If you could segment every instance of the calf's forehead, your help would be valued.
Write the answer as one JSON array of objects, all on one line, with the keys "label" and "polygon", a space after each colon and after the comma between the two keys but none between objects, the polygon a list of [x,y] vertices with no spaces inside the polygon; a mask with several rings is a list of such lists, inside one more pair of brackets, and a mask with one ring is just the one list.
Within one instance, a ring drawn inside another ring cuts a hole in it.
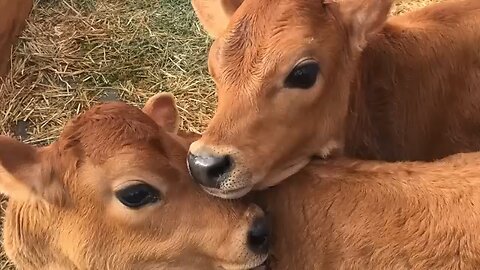
[{"label": "calf's forehead", "polygon": [[152,174],[161,175],[168,171],[171,167],[169,158],[162,154],[160,150],[155,148],[150,145],[140,144],[134,144],[117,151],[109,158],[99,166],[109,174],[111,179],[116,179],[128,175],[132,176],[139,172],[142,174]]},{"label": "calf's forehead", "polygon": [[308,34],[314,34],[320,28],[328,19],[322,1],[287,0],[269,1],[245,0],[245,2],[232,17],[229,25],[224,34],[219,39],[221,44],[220,48],[223,53],[235,53],[235,49],[244,49],[254,45],[266,47],[268,45],[274,46],[276,44],[261,44],[265,41],[275,40],[277,36],[294,36],[299,33]]},{"label": "calf's forehead", "polygon": [[95,162],[100,163],[104,162],[126,147],[136,145],[145,147],[157,148],[160,152],[165,146],[163,143],[165,132],[160,129],[153,120],[146,115],[138,108],[119,102],[115,102],[96,106],[69,122],[60,136],[57,144],[61,151],[69,150],[73,147],[80,156],[86,157]]},{"label": "calf's forehead", "polygon": [[296,61],[310,50],[314,40],[319,38],[325,40],[330,38],[327,31],[331,31],[330,17],[326,13],[321,1],[288,1],[284,0],[276,1],[252,1],[246,0],[240,9],[233,15],[232,20],[224,35],[217,39],[211,49],[209,57],[209,65],[214,76],[221,83],[237,89],[245,87],[251,89],[259,86],[252,84],[263,82],[264,78],[276,73],[279,66],[286,66],[290,68]]}]

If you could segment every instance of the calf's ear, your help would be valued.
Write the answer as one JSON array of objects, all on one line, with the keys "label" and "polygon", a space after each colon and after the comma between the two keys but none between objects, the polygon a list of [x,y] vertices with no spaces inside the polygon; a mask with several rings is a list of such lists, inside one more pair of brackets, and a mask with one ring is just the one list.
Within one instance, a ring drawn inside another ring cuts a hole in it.
[{"label": "calf's ear", "polygon": [[26,144],[5,136],[0,136],[0,192],[16,200],[22,200],[41,199],[50,203],[59,204],[63,203],[65,193],[62,185],[58,178],[55,178],[52,161],[48,156],[48,148],[39,148]]},{"label": "calf's ear", "polygon": [[367,43],[368,38],[379,31],[383,26],[387,18],[393,3],[393,0],[323,0],[328,11],[330,11],[333,16],[344,25],[348,35],[350,44],[354,50],[363,50]]},{"label": "calf's ear", "polygon": [[178,132],[180,121],[179,113],[178,112],[174,95],[170,93],[163,92],[155,95],[148,100],[142,110],[146,114],[151,118],[162,128],[167,132],[176,134]]},{"label": "calf's ear", "polygon": [[211,38],[215,39],[224,32],[230,22],[230,18],[237,9],[241,4],[244,0],[191,0],[191,3],[196,14],[199,20],[203,27]]}]

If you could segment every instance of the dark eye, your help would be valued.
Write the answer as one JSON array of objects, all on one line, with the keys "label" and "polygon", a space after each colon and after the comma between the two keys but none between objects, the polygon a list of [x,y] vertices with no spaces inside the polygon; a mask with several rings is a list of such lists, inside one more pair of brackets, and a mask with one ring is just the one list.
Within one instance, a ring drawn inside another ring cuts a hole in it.
[{"label": "dark eye", "polygon": [[285,86],[288,88],[295,88],[306,89],[310,88],[316,83],[317,75],[320,69],[318,63],[311,60],[306,60],[296,65],[287,77],[285,81]]},{"label": "dark eye", "polygon": [[153,187],[147,184],[143,183],[132,185],[115,192],[115,196],[121,203],[130,208],[139,208],[145,205],[149,204],[154,203],[160,200],[160,192]]}]

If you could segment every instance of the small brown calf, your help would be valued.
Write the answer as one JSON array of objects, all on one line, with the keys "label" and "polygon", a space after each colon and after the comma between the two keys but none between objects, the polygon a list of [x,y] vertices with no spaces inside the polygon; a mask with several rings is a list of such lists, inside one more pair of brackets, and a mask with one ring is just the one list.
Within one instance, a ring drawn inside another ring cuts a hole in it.
[{"label": "small brown calf", "polygon": [[35,270],[140,269],[228,269],[235,270],[256,267],[266,259],[268,247],[268,228],[262,211],[254,205],[246,206],[213,198],[191,182],[185,163],[188,146],[181,143],[172,133],[176,132],[176,112],[170,95],[161,94],[152,98],[146,105],[143,111],[119,102],[97,106],[81,115],[67,125],[56,142],[46,147],[34,147],[0,135],[0,190],[10,197],[6,213],[3,234],[6,253],[19,269]]},{"label": "small brown calf", "polygon": [[16,42],[18,37],[25,27],[27,18],[31,11],[33,4],[33,0],[0,0],[0,78],[6,75],[10,67],[10,55],[12,47]]},{"label": "small brown calf", "polygon": [[228,198],[241,197],[253,189],[260,189],[277,184],[305,166],[313,156],[327,157],[338,149],[343,149],[348,157],[394,161],[419,160],[430,161],[456,153],[480,150],[480,0],[450,0],[399,16],[386,18],[393,0],[192,0],[200,22],[216,38],[210,50],[208,62],[210,72],[216,84],[218,99],[217,110],[201,139],[191,145],[189,162],[192,175],[212,195]]}]

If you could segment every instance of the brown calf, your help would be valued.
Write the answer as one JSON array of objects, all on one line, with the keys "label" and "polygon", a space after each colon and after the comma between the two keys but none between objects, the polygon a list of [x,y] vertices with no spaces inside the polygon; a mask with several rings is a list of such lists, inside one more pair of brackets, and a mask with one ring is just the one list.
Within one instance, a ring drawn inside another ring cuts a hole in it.
[{"label": "brown calf", "polygon": [[[457,154],[432,163],[418,162],[390,163],[378,161],[343,160],[315,161],[277,186],[250,195],[269,212],[273,231],[271,269],[279,270],[362,269],[417,269],[421,270],[440,269],[475,270],[480,264],[480,236],[478,232],[480,221],[480,152],[464,154]],[[189,134],[189,142],[197,139]]]},{"label": "brown calf", "polygon": [[242,1],[192,0],[201,23],[216,39],[211,48],[208,61],[210,72],[216,83],[218,95],[217,111],[201,139],[190,146],[189,164],[192,176],[213,195],[228,198],[241,197],[252,189],[260,189],[274,185],[301,169],[315,156],[327,157],[336,149],[344,149],[346,154],[351,157],[392,161],[401,160],[420,160],[429,161],[455,153],[480,150],[480,0],[455,0],[433,5],[405,15],[387,19],[392,0],[246,0]]},{"label": "brown calf", "polygon": [[68,124],[57,141],[49,146],[38,148],[24,144],[4,136],[0,137],[0,190],[10,196],[3,230],[6,253],[19,269],[71,270],[102,269],[209,269],[246,269],[260,265],[267,257],[268,232],[262,210],[253,205],[249,207],[213,198],[191,183],[185,162],[188,147],[171,134],[176,132],[176,110],[171,110],[172,98],[168,95],[158,95],[149,101],[144,110],[151,118],[138,109],[122,103],[113,103],[98,106],[83,114]]},{"label": "brown calf", "polygon": [[23,30],[26,24],[26,20],[30,13],[32,8],[33,2],[32,0],[0,0],[0,78],[6,75],[10,66],[10,56],[12,47]]}]

